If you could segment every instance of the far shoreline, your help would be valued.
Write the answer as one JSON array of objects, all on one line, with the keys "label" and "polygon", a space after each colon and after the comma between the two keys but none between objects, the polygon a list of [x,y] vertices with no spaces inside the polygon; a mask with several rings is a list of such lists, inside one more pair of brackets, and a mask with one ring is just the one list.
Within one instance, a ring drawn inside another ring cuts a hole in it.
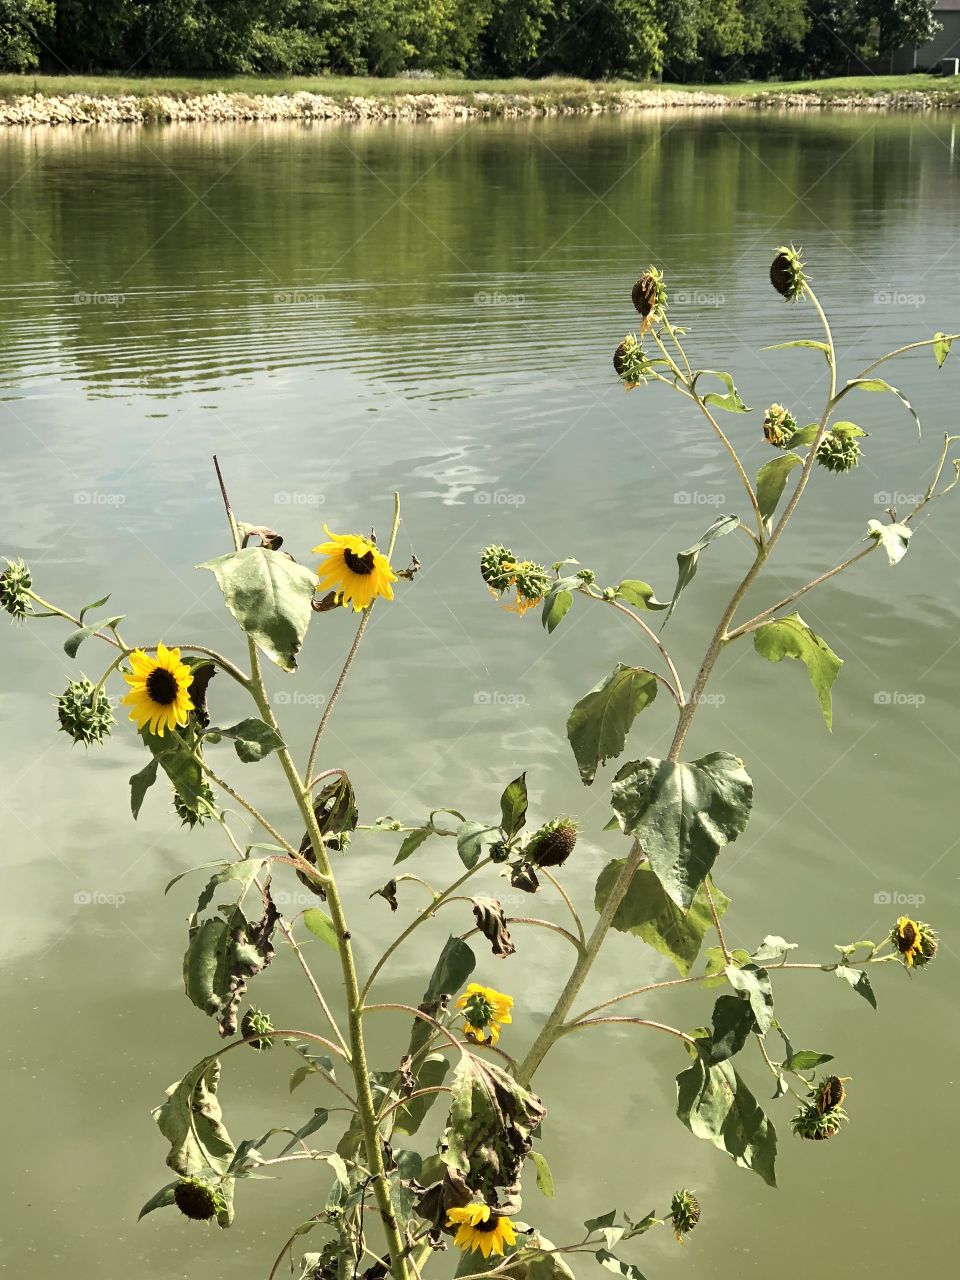
[{"label": "far shoreline", "polygon": [[618,113],[680,108],[709,111],[733,108],[899,112],[952,110],[960,106],[960,80],[925,75],[870,77],[792,83],[696,86],[635,85],[628,82],[599,83],[566,79],[473,82],[464,80],[399,78],[392,80],[312,78],[301,81],[246,77],[212,80],[103,77],[37,77],[0,75],[0,125],[15,127],[78,125],[265,121],[344,122],[411,122],[466,119],[513,119]]}]

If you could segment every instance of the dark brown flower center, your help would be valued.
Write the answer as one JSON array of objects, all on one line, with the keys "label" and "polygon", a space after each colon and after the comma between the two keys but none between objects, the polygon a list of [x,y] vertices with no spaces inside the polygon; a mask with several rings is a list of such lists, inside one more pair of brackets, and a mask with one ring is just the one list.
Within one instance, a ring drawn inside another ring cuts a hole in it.
[{"label": "dark brown flower center", "polygon": [[167,706],[171,705],[175,702],[179,689],[178,683],[172,673],[161,667],[157,667],[151,672],[146,681],[146,690],[152,701],[158,705]]},{"label": "dark brown flower center", "polygon": [[914,948],[917,940],[917,932],[912,922],[908,922],[901,927],[898,937],[898,944],[901,952],[908,952]]},{"label": "dark brown flower center", "polygon": [[492,1212],[490,1216],[486,1221],[481,1221],[476,1223],[473,1228],[476,1231],[482,1233],[489,1233],[496,1230],[501,1216]]},{"label": "dark brown flower center", "polygon": [[371,573],[374,568],[374,551],[369,550],[361,556],[348,547],[343,552],[345,565],[355,574],[363,576]]}]

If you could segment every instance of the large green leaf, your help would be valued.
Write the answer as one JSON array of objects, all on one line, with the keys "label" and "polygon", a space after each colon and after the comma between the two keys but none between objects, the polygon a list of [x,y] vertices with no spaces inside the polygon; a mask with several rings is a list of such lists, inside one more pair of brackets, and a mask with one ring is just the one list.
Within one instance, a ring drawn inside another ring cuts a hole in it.
[{"label": "large green leaf", "polygon": [[919,417],[913,406],[899,390],[881,378],[868,378],[866,379],[855,379],[848,382],[843,390],[855,389],[870,392],[884,392],[892,394],[900,401],[913,417],[917,427],[919,437],[921,433],[921,425]]},{"label": "large green leaf", "polygon": [[751,1093],[728,1061],[708,1064],[702,1057],[677,1077],[677,1115],[694,1135],[707,1141],[728,1154],[738,1165],[758,1173],[768,1185],[775,1186],[776,1132]]},{"label": "large green leaf", "polygon": [[760,1033],[765,1034],[771,1027],[774,1016],[773,1012],[774,1002],[770,979],[766,970],[752,963],[741,966],[729,965],[726,970],[726,975],[731,986],[745,998],[752,1012]]},{"label": "large green leaf", "polygon": [[129,782],[131,790],[131,809],[133,817],[137,819],[147,792],[156,782],[159,764],[157,758],[153,758],[143,769],[130,777]]},{"label": "large green leaf", "polygon": [[637,715],[654,701],[657,691],[657,678],[645,668],[627,666],[619,662],[614,671],[574,705],[567,722],[567,734],[575,755],[583,783],[591,786],[598,768],[608,759],[618,757],[623,751],[628,733]]},{"label": "large green leaf", "polygon": [[683,590],[695,577],[698,566],[699,554],[712,542],[736,529],[740,523],[739,517],[732,515],[720,515],[695,544],[677,554],[678,575],[676,584],[663,625],[670,620]]},{"label": "large green leaf", "polygon": [[225,1176],[236,1150],[223,1123],[217,1094],[220,1072],[220,1061],[215,1058],[201,1061],[184,1078],[166,1090],[165,1101],[152,1113],[160,1131],[171,1145],[166,1164],[179,1175],[224,1178],[217,1184],[226,1201],[225,1208],[217,1215],[220,1227],[228,1227],[233,1219],[232,1197],[233,1181]]},{"label": "large green leaf", "polygon": [[797,466],[802,466],[802,459],[795,453],[783,453],[761,467],[757,473],[756,493],[760,514],[766,522],[771,521],[784,490],[790,471]]},{"label": "large green leaf", "polygon": [[819,700],[824,720],[828,730],[832,730],[832,688],[843,662],[818,635],[812,631],[797,613],[761,625],[754,633],[754,646],[757,653],[772,662],[780,662],[784,657],[799,660],[807,667],[810,681]]},{"label": "large green leaf", "polygon": [[[183,963],[184,988],[191,1002],[209,1016],[218,1018],[222,1035],[233,1035],[236,1030],[239,1005],[246,991],[246,982],[271,963],[274,952],[272,936],[279,914],[266,889],[264,893],[264,911],[260,920],[248,920],[239,903],[232,906],[222,906],[218,913],[200,923],[196,914],[190,919],[188,944]],[[201,904],[206,905],[216,885],[230,877],[223,873],[216,876],[201,896]],[[233,866],[246,867],[246,863]]]},{"label": "large green leaf", "polygon": [[301,646],[311,617],[316,578],[312,571],[294,562],[282,552],[260,546],[247,548],[203,563],[198,568],[211,570],[215,574],[228,608],[242,628],[267,657],[288,672],[296,669],[296,658]]},{"label": "large green leaf", "polygon": [[551,634],[567,614],[573,602],[573,592],[581,586],[580,579],[567,577],[558,579],[552,583],[548,592],[543,601],[541,616],[542,626]]},{"label": "large green leaf", "polygon": [[525,772],[506,786],[501,798],[502,829],[508,839],[517,834],[525,826],[528,802],[526,775]]},{"label": "large green leaf", "polygon": [[712,1018],[712,1034],[709,1039],[702,1039],[701,1043],[711,1063],[717,1063],[731,1058],[741,1051],[749,1037],[756,1029],[755,1019],[749,1003],[734,995],[721,995],[715,1003]]},{"label": "large green leaf", "polygon": [[70,658],[76,658],[80,646],[86,639],[100,631],[119,625],[124,619],[123,614],[111,618],[102,620],[95,623],[86,625],[71,633],[64,642],[64,650]]},{"label": "large green leaf", "polygon": [[752,805],[753,785],[740,759],[725,752],[715,752],[689,764],[651,758],[626,764],[617,774],[611,788],[612,803],[622,830],[641,842],[650,867],[671,899],[686,913],[724,845],[737,839],[747,825]]},{"label": "large green leaf", "polygon": [[621,600],[634,607],[644,610],[659,611],[670,607],[670,601],[662,602],[657,600],[653,588],[648,584],[640,580],[632,580],[628,579],[620,582],[615,590],[616,598]]},{"label": "large green leaf", "polygon": [[[205,779],[201,765],[193,753],[179,738],[167,733],[161,736],[152,733],[145,726],[141,731],[141,738],[167,776],[186,807],[195,812],[210,808],[206,795]],[[152,781],[149,770],[143,770],[131,780],[131,803],[139,796],[140,802]],[[144,793],[138,792],[141,785]],[[136,789],[133,783],[138,780]]]},{"label": "large green leaf", "polygon": [[[687,977],[699,954],[703,939],[713,923],[706,895],[702,886],[696,892],[689,910],[685,914],[666,893],[658,878],[649,867],[640,866],[613,918],[612,926],[619,931],[630,933],[639,938],[672,961],[682,976]],[[595,905],[598,912],[602,910],[624,864],[624,860],[613,860],[601,872],[596,885]],[[722,918],[731,900],[715,886],[712,891],[718,915]]]},{"label": "large green leaf", "polygon": [[283,748],[284,744],[280,737],[269,725],[257,718],[248,718],[233,726],[214,731],[220,735],[233,740],[237,754],[241,761],[247,763],[258,762],[274,751]]}]

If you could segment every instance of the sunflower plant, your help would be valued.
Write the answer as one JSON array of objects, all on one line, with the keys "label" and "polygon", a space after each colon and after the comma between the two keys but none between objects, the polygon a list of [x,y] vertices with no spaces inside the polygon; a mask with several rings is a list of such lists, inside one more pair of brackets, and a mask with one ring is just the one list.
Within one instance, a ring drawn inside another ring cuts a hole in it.
[{"label": "sunflower plant", "polygon": [[[69,660],[107,646],[111,659],[97,679],[76,675],[55,702],[59,730],[89,749],[117,730],[109,686],[116,685],[145,759],[128,784],[134,820],[154,787],[164,785],[185,828],[212,827],[226,840],[227,857],[194,869],[203,881],[186,933],[182,980],[188,1001],[216,1024],[215,1043],[166,1090],[154,1113],[169,1173],[140,1215],[166,1208],[225,1229],[233,1223],[237,1185],[287,1165],[326,1169],[313,1216],[288,1226],[267,1280],[288,1266],[300,1280],[419,1280],[449,1246],[460,1256],[458,1276],[503,1275],[515,1280],[568,1280],[584,1254],[628,1280],[644,1280],[632,1257],[649,1231],[668,1222],[681,1245],[701,1221],[701,1200],[691,1188],[664,1189],[664,1213],[596,1212],[559,1245],[543,1236],[523,1187],[528,1173],[545,1196],[555,1194],[535,1077],[546,1056],[566,1037],[613,1023],[671,1037],[678,1045],[676,1114],[690,1132],[775,1186],[778,1133],[768,1111],[793,1100],[789,1129],[802,1140],[832,1140],[847,1122],[847,1076],[821,1073],[831,1054],[793,1046],[779,1002],[784,971],[831,974],[872,1006],[878,1004],[869,972],[886,963],[916,975],[937,957],[938,933],[926,922],[900,916],[881,940],[840,944],[825,961],[796,960],[797,944],[768,935],[750,952],[728,946],[723,921],[732,903],[714,878],[725,847],[740,838],[750,818],[754,789],[746,761],[723,749],[687,760],[684,744],[721,652],[749,637],[759,658],[804,665],[828,730],[840,659],[793,607],[812,590],[879,550],[895,566],[909,550],[916,515],[959,483],[960,459],[947,461],[955,437],[946,435],[926,491],[908,513],[865,522],[863,548],[743,621],[738,615],[812,482],[831,483],[858,464],[866,431],[837,413],[857,391],[886,392],[914,410],[875,370],[907,352],[930,348],[942,367],[957,336],[941,333],[885,354],[842,381],[830,327],[795,248],[778,248],[769,279],[782,298],[812,306],[823,333],[776,344],[811,349],[827,363],[828,391],[820,419],[802,426],[787,406],[771,404],[756,429],[776,453],[752,480],[719,414],[748,423],[751,415],[729,374],[697,367],[668,315],[667,285],[659,269],[644,272],[631,291],[642,325],[615,348],[614,369],[628,391],[658,383],[683,398],[724,449],[743,489],[745,517],[724,513],[678,558],[677,584],[662,598],[639,578],[602,585],[597,572],[566,558],[546,568],[497,543],[481,552],[480,573],[489,591],[520,617],[536,608],[551,634],[575,605],[599,604],[629,617],[650,658],[620,662],[572,707],[565,727],[581,781],[591,787],[604,764],[623,755],[636,721],[658,696],[671,699],[677,722],[668,754],[623,762],[610,782],[611,823],[628,842],[596,879],[595,921],[586,921],[562,881],[582,831],[570,812],[530,821],[526,773],[505,783],[497,811],[480,820],[440,807],[418,824],[383,818],[364,824],[349,776],[321,763],[324,731],[354,663],[373,608],[411,586],[421,565],[393,566],[401,506],[396,496],[390,538],[326,531],[312,566],[297,562],[274,529],[237,519],[215,460],[232,548],[199,568],[213,574],[246,646],[243,661],[171,636],[126,638],[126,618],[101,615],[108,596],[73,612],[42,598],[24,561],[10,558],[0,576],[0,604],[16,623],[55,618],[71,627],[63,647]],[[354,638],[303,763],[294,760],[268,694],[265,669],[292,676],[314,616],[340,607],[359,615]],[[284,1110],[264,1136],[234,1141],[222,1112],[221,1080],[238,1048],[290,1055],[290,1093],[310,1078],[336,1100],[300,1124]],[[749,540],[751,562],[716,621],[693,680],[684,679],[662,636],[704,553],[731,532]],[[402,837],[385,882],[367,887],[397,912],[404,882],[429,895],[364,975],[358,969],[352,933],[383,930],[372,903],[348,908],[337,877],[352,840],[382,841],[393,832]],[[517,1043],[515,997],[488,984],[489,956],[508,961],[512,989],[523,990],[523,965],[512,931],[545,928],[572,953],[569,972],[532,1044]],[[646,983],[585,1007],[580,993],[612,929],[632,935],[673,964],[680,976]],[[424,985],[405,1002],[377,1000],[374,990],[403,943],[447,908],[461,914]],[[279,768],[289,789],[289,812],[274,825],[216,755],[231,743],[239,764]],[[276,1027],[269,1013],[269,968],[279,946],[302,976],[308,1008],[299,1028]],[[399,867],[436,838],[449,840],[457,874],[441,889]],[[404,1022],[403,1047],[374,1069],[368,1055],[368,1020],[387,1017]],[[287,919],[274,901],[274,880],[292,876],[312,895],[315,905]],[[324,990],[302,945],[308,935],[336,953],[341,980]],[[507,916],[497,891],[502,883],[551,903],[545,916]],[[709,1024],[691,1028],[681,1008],[686,989],[718,988]],[[679,1012],[672,1024],[634,1014],[637,1001],[671,987]],[[251,703],[244,720],[223,724],[216,690],[228,679]],[[745,1076],[744,1058],[755,1048],[758,1069],[772,1077],[773,1107],[762,1107]],[[442,1098],[444,1114],[424,1155],[421,1135]],[[316,1135],[334,1130],[333,1110],[348,1117],[327,1143]]]}]

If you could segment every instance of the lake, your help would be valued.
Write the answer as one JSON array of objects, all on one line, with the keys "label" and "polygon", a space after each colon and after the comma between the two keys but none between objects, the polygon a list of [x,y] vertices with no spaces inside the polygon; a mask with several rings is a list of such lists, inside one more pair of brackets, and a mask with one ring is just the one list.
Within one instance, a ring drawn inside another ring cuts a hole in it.
[{"label": "lake", "polygon": [[[753,414],[723,417],[752,471],[773,456],[759,429],[763,407],[777,399],[805,422],[819,414],[826,372],[817,351],[758,351],[771,343],[820,335],[811,307],[783,304],[766,277],[777,244],[801,244],[848,376],[889,348],[956,328],[960,165],[952,116],[728,111],[531,122],[359,127],[288,125],[6,131],[0,138],[0,421],[7,552],[26,556],[39,593],[74,610],[106,594],[136,641],[183,640],[243,652],[212,575],[193,567],[229,548],[210,455],[219,454],[240,517],[279,529],[299,560],[332,528],[388,530],[394,488],[404,499],[397,563],[418,555],[424,572],[377,613],[325,740],[320,763],[349,770],[367,823],[386,813],[415,824],[439,804],[492,818],[504,784],[526,769],[536,820],[571,811],[585,828],[566,877],[589,922],[595,877],[626,843],[607,831],[609,774],[583,789],[563,730],[568,708],[617,663],[647,660],[627,622],[581,602],[555,634],[497,609],[478,576],[478,551],[492,541],[546,563],[573,555],[607,583],[638,576],[669,593],[676,559],[721,512],[746,512],[726,457],[679,397],[656,385],[625,395],[610,366],[614,347],[636,323],[629,288],[650,261],[661,265],[694,362],[732,373]],[[523,1215],[559,1242],[577,1239],[581,1220],[617,1207],[639,1217],[688,1185],[703,1202],[702,1226],[682,1251],[664,1228],[627,1253],[648,1275],[730,1280],[786,1272],[854,1276],[945,1272],[952,1264],[958,1020],[957,678],[960,667],[960,491],[919,521],[908,558],[894,570],[874,555],[802,603],[802,615],[844,659],[829,735],[802,667],[764,663],[743,642],[722,658],[686,754],[727,749],[743,757],[757,787],[752,823],[715,869],[730,896],[727,941],[753,950],[766,933],[801,943],[800,960],[832,961],[834,945],[883,936],[908,900],[945,935],[937,965],[912,979],[895,965],[875,970],[879,1014],[828,974],[780,974],[777,1011],[796,1046],[831,1052],[849,1087],[850,1127],[832,1144],[803,1143],[789,1135],[790,1101],[767,1104],[780,1133],[779,1192],[691,1136],[673,1116],[674,1076],[688,1064],[677,1042],[633,1026],[564,1040],[537,1080],[549,1108],[543,1141],[559,1190],[546,1201],[528,1175]],[[199,876],[162,893],[171,876],[223,853],[214,831],[184,832],[158,786],[133,825],[126,779],[144,763],[127,721],[89,756],[57,733],[52,697],[78,669],[96,679],[104,657],[89,643],[71,663],[57,619],[0,629],[3,663],[3,1065],[7,1188],[0,1262],[9,1275],[167,1278],[266,1274],[287,1231],[322,1205],[327,1171],[291,1165],[277,1181],[240,1184],[234,1229],[203,1231],[170,1210],[136,1223],[139,1206],[167,1180],[164,1144],[149,1115],[167,1085],[217,1045],[215,1025],[183,999],[179,968]],[[924,440],[893,396],[851,396],[847,410],[870,434],[859,469],[845,478],[820,470],[752,603],[762,608],[859,548],[867,520],[923,491],[945,430],[957,431],[958,367],[923,350],[888,369],[924,422]],[[229,1055],[221,1094],[234,1140],[302,1121],[332,1096],[310,1080],[289,1098],[287,1053]],[[481,956],[476,976],[517,998],[503,1046],[519,1052],[549,1008],[570,963],[559,937],[515,928],[520,964]],[[314,618],[296,684],[268,675],[288,740],[301,758],[354,630],[341,610]],[[354,840],[342,872],[365,966],[421,901],[406,883],[397,919],[371,891],[388,879],[400,836],[369,833]],[[665,634],[689,685],[717,615],[749,557],[742,537],[710,547]],[[417,1002],[442,939],[473,922],[461,903],[400,952],[382,996]],[[617,934],[591,978],[588,1004],[674,971],[639,941]],[[281,1027],[315,1015],[284,952],[251,989]],[[629,1011],[691,1029],[707,1020],[716,993],[694,986],[633,1003]],[[300,837],[275,763],[234,767],[290,837]],[[665,697],[636,724],[625,759],[666,752],[671,721]],[[439,884],[459,867],[451,842],[433,841],[405,867]],[[373,1034],[380,1065],[396,1062],[407,1026],[388,1018]],[[534,903],[506,887],[507,910],[562,916],[546,893]],[[749,1045],[743,1069],[761,1099],[773,1082]],[[317,976],[336,994],[335,959],[308,941]],[[281,873],[289,914],[310,904]],[[240,705],[218,688],[224,722]]]}]

